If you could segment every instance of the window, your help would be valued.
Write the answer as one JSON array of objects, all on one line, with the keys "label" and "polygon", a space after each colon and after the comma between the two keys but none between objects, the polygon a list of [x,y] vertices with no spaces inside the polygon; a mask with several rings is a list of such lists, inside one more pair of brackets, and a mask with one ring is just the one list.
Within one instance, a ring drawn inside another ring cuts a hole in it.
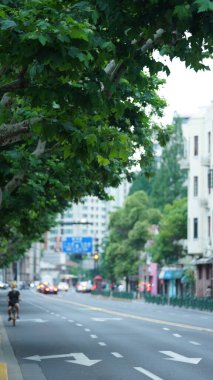
[{"label": "window", "polygon": [[198,266],[198,277],[200,281],[202,278],[202,267],[200,266]]},{"label": "window", "polygon": [[212,236],[211,235],[211,218],[212,217],[208,216],[208,237]]},{"label": "window", "polygon": [[211,189],[213,188],[213,169],[209,169],[208,172],[208,192],[211,193]]},{"label": "window", "polygon": [[193,221],[193,229],[194,235],[193,236],[194,238],[198,238],[198,218],[194,218]]},{"label": "window", "polygon": [[198,136],[194,136],[194,156],[198,156]]},{"label": "window", "polygon": [[212,152],[211,151],[211,132],[208,132],[208,153]]},{"label": "window", "polygon": [[194,176],[194,189],[193,190],[195,198],[197,195],[198,197],[198,177],[196,176]]},{"label": "window", "polygon": [[209,280],[210,276],[210,268],[208,265],[206,268],[206,279]]}]

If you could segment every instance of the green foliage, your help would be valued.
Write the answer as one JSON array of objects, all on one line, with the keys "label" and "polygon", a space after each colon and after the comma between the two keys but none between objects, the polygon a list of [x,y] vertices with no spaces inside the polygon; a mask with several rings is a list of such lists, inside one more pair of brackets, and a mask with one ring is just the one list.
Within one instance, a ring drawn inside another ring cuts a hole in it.
[{"label": "green foliage", "polygon": [[154,237],[154,242],[150,250],[152,254],[153,260],[162,264],[169,264],[176,263],[185,253],[183,247],[183,240],[187,238],[187,198],[175,200],[171,205],[166,205],[163,212],[162,218],[159,225],[159,234]]},{"label": "green foliage", "polygon": [[187,192],[186,185],[187,171],[180,168],[180,160],[183,156],[184,145],[181,126],[181,119],[177,118],[174,121],[173,133],[171,133],[170,140],[166,147],[163,149],[159,164],[156,163],[155,173],[148,179],[142,172],[137,175],[130,190],[130,195],[139,189],[146,191],[153,206],[162,210],[165,205],[171,203],[176,199],[185,197]]},{"label": "green foliage", "polygon": [[150,220],[157,220],[158,209],[156,212],[152,208],[151,215],[150,214],[148,198],[144,192],[140,191],[127,198],[123,208],[119,209],[111,214],[109,229],[109,237],[104,250],[103,261],[106,272],[111,281],[137,274],[140,258],[140,254],[143,249],[145,244],[150,236],[149,233]]},{"label": "green foliage", "polygon": [[[152,168],[153,152],[153,133],[162,145],[168,140],[168,133],[155,120],[163,115],[165,103],[157,94],[161,82],[157,76],[160,71],[168,72],[168,68],[153,57],[154,49],[173,58],[178,57],[196,70],[205,68],[202,59],[211,56],[213,50],[211,2],[194,0],[187,3],[176,0],[163,3],[159,1],[124,0],[121,7],[117,0],[64,1],[54,0],[2,0],[0,6],[0,92],[1,96],[0,105],[0,265],[7,264],[23,254],[33,241],[41,238],[43,233],[53,225],[55,215],[63,210],[69,202],[76,202],[86,195],[96,195],[103,199],[106,195],[104,187],[119,185],[121,175],[131,179],[131,167],[137,163],[132,157],[139,147],[144,149],[138,162],[146,173]],[[141,224],[136,229],[135,234],[142,228]],[[133,212],[131,221],[137,217]]]}]

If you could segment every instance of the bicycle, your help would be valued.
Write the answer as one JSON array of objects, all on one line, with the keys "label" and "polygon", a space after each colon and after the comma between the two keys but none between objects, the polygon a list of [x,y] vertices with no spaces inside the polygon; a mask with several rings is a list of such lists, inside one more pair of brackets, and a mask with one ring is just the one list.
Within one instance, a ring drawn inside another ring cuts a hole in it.
[{"label": "bicycle", "polygon": [[12,306],[11,314],[11,318],[14,328],[16,324],[17,314],[17,310],[15,306],[15,305]]}]

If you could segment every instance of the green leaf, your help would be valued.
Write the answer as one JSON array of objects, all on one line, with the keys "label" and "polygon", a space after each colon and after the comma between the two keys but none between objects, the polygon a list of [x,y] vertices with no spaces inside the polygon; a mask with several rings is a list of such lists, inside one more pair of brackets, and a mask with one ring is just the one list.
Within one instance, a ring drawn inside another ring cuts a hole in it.
[{"label": "green leaf", "polygon": [[102,166],[107,166],[110,162],[107,158],[101,157],[103,156],[98,155],[97,157],[99,165]]},{"label": "green leaf", "polygon": [[1,30],[5,30],[13,28],[17,26],[16,22],[10,19],[6,19],[8,20],[3,20],[0,22],[1,26]]},{"label": "green leaf", "polygon": [[198,13],[210,11],[213,11],[213,2],[209,0],[197,0],[193,3],[196,4],[198,7]]}]

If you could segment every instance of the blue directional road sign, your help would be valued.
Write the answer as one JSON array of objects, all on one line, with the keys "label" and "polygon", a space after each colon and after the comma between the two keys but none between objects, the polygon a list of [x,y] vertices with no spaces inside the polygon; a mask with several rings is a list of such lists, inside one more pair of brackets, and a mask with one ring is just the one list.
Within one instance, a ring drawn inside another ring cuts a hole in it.
[{"label": "blue directional road sign", "polygon": [[93,238],[91,237],[68,237],[62,241],[62,250],[64,253],[73,254],[92,254],[93,252]]}]

